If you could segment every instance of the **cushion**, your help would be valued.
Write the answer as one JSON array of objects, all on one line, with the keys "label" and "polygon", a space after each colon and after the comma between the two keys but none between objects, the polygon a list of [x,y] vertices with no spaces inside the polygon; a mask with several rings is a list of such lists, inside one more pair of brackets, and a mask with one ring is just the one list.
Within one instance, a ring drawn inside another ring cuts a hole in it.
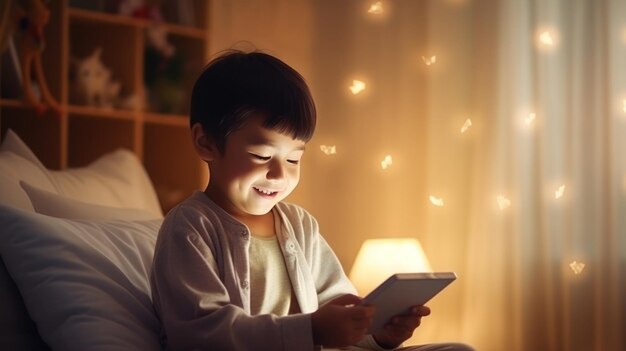
[{"label": "cushion", "polygon": [[37,157],[32,151],[21,139],[17,134],[10,129],[8,129],[2,143],[0,146],[0,151],[9,151],[21,156],[31,162],[37,167],[44,170],[47,168],[43,165]]},{"label": "cushion", "polygon": [[106,221],[93,221],[61,219],[0,205],[0,253],[8,271],[18,288],[30,315],[37,325],[40,335],[52,349],[67,350],[159,350],[159,323],[152,306],[148,274],[150,269],[155,242],[161,220],[139,221],[112,220]]},{"label": "cushion", "polygon": [[100,220],[108,220],[112,219],[127,220],[149,220],[158,219],[161,217],[152,213],[137,209],[110,207],[91,204],[75,200],[69,197],[61,195],[35,187],[21,180],[20,184],[22,188],[26,193],[35,212],[55,217],[73,219]]},{"label": "cushion", "polygon": [[50,191],[57,191],[47,174],[29,160],[10,151],[0,151],[0,195],[0,204],[11,206],[27,210],[33,211],[33,207],[27,195],[19,185],[19,181],[24,181],[43,190]]},{"label": "cushion", "polygon": [[[26,144],[13,131],[8,130],[0,148],[0,152],[10,152],[32,163],[31,168],[37,169],[38,178],[47,177],[50,183],[45,185],[39,180],[19,178],[25,176],[20,168],[16,170],[18,178],[38,188],[60,194],[84,202],[111,207],[132,208],[141,209],[152,213],[157,216],[162,217],[162,213],[155,190],[140,160],[129,150],[120,149],[104,155],[87,166],[80,168],[71,168],[60,171],[50,171],[42,164]],[[19,198],[14,207],[24,208],[23,199]],[[0,168],[0,178],[5,173]],[[20,191],[13,189],[11,194]],[[12,205],[5,200],[4,204]],[[53,184],[51,190],[49,184]]]},{"label": "cushion", "polygon": [[105,206],[141,209],[152,213],[159,217],[163,217],[155,190],[143,166],[135,154],[127,150],[121,149],[104,155],[86,167],[69,169],[62,171],[53,171],[49,173],[59,193],[82,201]]}]

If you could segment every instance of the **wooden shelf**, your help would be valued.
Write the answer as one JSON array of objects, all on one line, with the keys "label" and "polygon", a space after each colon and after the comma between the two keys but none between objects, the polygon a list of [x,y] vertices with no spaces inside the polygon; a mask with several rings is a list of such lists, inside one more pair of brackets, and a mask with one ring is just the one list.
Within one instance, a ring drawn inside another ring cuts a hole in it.
[{"label": "wooden shelf", "polygon": [[[51,11],[50,21],[45,30],[44,70],[51,92],[59,101],[62,113],[47,111],[40,115],[24,101],[11,98],[0,98],[0,132],[3,136],[7,129],[13,129],[27,142],[46,166],[53,169],[84,166],[106,153],[121,147],[133,150],[143,162],[157,192],[165,212],[195,189],[202,189],[208,177],[204,165],[196,155],[190,142],[187,102],[180,110],[172,108],[157,109],[149,104],[154,100],[149,100],[146,110],[127,110],[89,106],[84,105],[84,91],[73,85],[70,79],[73,59],[87,57],[100,47],[102,63],[111,72],[112,80],[121,83],[121,97],[144,96],[161,101],[144,86],[146,69],[150,71],[147,59],[148,36],[145,31],[154,26],[162,26],[167,32],[170,43],[191,70],[176,83],[184,94],[180,101],[187,101],[193,81],[208,59],[208,22],[209,0],[196,0],[191,3],[194,26],[173,23],[180,4],[175,0],[163,0],[158,3],[168,23],[72,7],[69,0],[59,0],[46,3]],[[150,111],[151,107],[156,111],[177,111],[171,114]]]},{"label": "wooden shelf", "polygon": [[90,117],[109,118],[113,119],[134,120],[137,118],[137,112],[124,110],[105,109],[96,107],[88,106],[69,105],[67,108],[68,113],[81,116]]},{"label": "wooden shelf", "polygon": [[204,40],[206,36],[205,30],[199,28],[175,24],[164,22],[160,22],[114,14],[110,14],[75,8],[69,8],[69,15],[72,20],[104,23],[121,25],[125,26],[145,28],[157,26],[163,26],[168,32],[176,34]]},{"label": "wooden shelf", "polygon": [[0,107],[4,107],[23,108],[32,108],[22,100],[9,99],[5,99],[3,98],[1,99],[0,100]]},{"label": "wooden shelf", "polygon": [[152,113],[144,113],[144,122],[152,124],[165,125],[179,127],[189,127],[189,121],[188,116],[182,115],[167,115]]}]

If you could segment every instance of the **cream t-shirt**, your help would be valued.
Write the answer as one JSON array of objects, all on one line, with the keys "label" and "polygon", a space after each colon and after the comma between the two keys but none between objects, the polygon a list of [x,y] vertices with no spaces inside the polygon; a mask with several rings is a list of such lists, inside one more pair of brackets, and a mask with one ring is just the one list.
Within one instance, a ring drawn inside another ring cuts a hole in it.
[{"label": "cream t-shirt", "polygon": [[273,314],[279,316],[285,316],[291,314],[300,312],[298,306],[297,301],[293,293],[292,285],[289,277],[284,258],[277,235],[282,235],[280,217],[277,213],[274,213],[275,225],[275,235],[271,237],[264,237],[256,236],[252,232],[249,250],[250,274],[250,306],[252,315],[263,314]]},{"label": "cream t-shirt", "polygon": [[268,237],[259,237],[252,235],[249,249],[250,259],[250,306],[252,315],[263,314],[273,314],[279,316],[283,316],[288,315],[291,302],[291,284],[286,269],[282,253],[276,236]]}]

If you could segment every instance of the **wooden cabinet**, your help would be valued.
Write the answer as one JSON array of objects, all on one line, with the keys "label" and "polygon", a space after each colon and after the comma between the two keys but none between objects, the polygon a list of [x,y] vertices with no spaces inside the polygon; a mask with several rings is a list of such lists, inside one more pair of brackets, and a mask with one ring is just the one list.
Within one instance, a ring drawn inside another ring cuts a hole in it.
[{"label": "wooden cabinet", "polygon": [[[41,115],[15,95],[15,88],[4,83],[0,88],[0,127],[3,136],[9,128],[16,131],[34,151],[46,166],[52,169],[84,166],[105,153],[121,147],[133,150],[143,162],[155,186],[164,211],[168,210],[194,190],[205,186],[207,177],[205,166],[196,156],[191,145],[188,122],[189,97],[194,80],[208,59],[208,22],[209,0],[163,0],[158,2],[161,20],[117,14],[118,1],[87,1],[51,0],[47,5],[51,12],[50,22],[45,29],[44,69],[49,88],[61,107],[61,112],[46,111]],[[84,93],[77,84],[74,62],[90,55],[97,50],[101,51],[100,59],[111,74],[111,80],[119,84],[119,100],[135,101],[133,104],[102,107],[77,97],[76,93]],[[150,36],[155,27],[167,35],[167,41],[174,49],[175,55],[155,63]],[[175,60],[174,72],[159,69]]]}]

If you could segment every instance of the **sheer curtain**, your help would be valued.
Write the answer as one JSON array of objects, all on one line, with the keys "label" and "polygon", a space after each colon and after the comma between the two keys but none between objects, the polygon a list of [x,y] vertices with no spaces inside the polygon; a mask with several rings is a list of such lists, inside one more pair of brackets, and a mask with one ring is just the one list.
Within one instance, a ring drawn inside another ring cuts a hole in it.
[{"label": "sheer curtain", "polygon": [[[480,350],[626,350],[626,121],[626,2],[622,0],[380,0],[382,11],[375,11],[376,1],[346,0],[257,0],[217,1],[212,2],[212,50],[217,51],[244,40],[280,57],[303,73],[310,83],[319,109],[318,130],[307,148],[300,186],[290,199],[316,215],[323,233],[348,271],[363,240],[378,237],[417,237],[421,242],[435,270],[456,270],[460,279],[429,304],[433,311],[416,333],[411,343],[455,340],[468,342]],[[349,90],[355,79],[365,83],[365,89],[356,95]],[[321,146],[335,146],[337,154],[322,153]],[[380,164],[389,154],[394,162],[384,170]]]}]

